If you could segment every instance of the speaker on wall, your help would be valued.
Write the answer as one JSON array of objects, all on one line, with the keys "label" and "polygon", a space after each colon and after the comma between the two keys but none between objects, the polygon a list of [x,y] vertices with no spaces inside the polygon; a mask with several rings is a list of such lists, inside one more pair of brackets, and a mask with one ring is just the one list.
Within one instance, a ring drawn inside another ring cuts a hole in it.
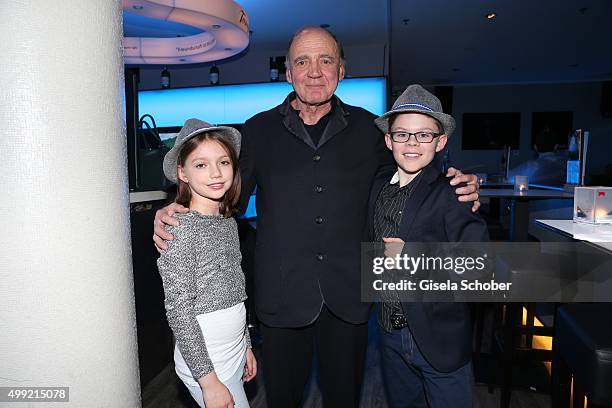
[{"label": "speaker on wall", "polygon": [[601,100],[601,113],[603,117],[610,118],[612,117],[612,81],[607,81],[602,83]]},{"label": "speaker on wall", "polygon": [[440,99],[444,113],[452,115],[453,97],[453,86],[436,86],[434,89],[434,94]]}]

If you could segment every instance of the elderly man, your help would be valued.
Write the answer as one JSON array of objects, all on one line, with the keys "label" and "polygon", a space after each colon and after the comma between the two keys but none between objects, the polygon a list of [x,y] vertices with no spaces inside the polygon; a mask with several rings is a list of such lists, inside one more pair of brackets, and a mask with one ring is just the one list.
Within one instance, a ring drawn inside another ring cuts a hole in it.
[{"label": "elderly man", "polygon": [[[360,301],[360,242],[365,239],[369,192],[376,174],[393,166],[393,161],[385,147],[383,135],[374,126],[374,115],[361,108],[344,104],[334,94],[339,81],[343,79],[345,71],[341,46],[331,33],[318,27],[307,27],[297,32],[291,40],[287,57],[287,80],[295,89],[281,105],[250,118],[242,128],[243,142],[241,153],[242,194],[245,202],[257,185],[257,236],[255,258],[255,300],[257,315],[262,323],[263,351],[262,368],[269,408],[292,408],[300,405],[315,349],[324,407],[358,407],[367,343],[367,324],[371,305]],[[172,205],[157,213],[155,223],[156,243],[159,248],[166,247],[162,239],[171,239],[163,224],[177,224],[171,216],[178,206]],[[458,175],[450,183],[472,182],[458,191],[463,201],[477,200],[475,176]]]}]

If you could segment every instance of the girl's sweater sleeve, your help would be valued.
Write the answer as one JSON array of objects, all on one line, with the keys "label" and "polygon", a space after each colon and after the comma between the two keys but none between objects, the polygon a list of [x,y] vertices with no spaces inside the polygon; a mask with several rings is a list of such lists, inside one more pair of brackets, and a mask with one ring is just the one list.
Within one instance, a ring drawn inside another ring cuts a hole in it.
[{"label": "girl's sweater sleeve", "polygon": [[196,380],[212,372],[214,368],[208,353],[200,326],[196,318],[195,301],[198,293],[197,282],[197,268],[195,243],[197,242],[189,231],[188,225],[181,225],[177,227],[171,227],[167,230],[174,235],[174,239],[168,242],[168,249],[162,253],[157,262],[159,271],[163,282],[165,297],[165,307],[168,322],[175,335],[177,346]]}]

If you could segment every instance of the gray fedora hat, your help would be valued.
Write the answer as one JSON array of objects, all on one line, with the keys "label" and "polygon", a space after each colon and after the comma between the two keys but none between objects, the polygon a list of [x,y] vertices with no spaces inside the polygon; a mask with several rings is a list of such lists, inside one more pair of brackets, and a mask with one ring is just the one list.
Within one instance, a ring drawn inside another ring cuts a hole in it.
[{"label": "gray fedora hat", "polygon": [[436,96],[424,89],[421,85],[414,84],[407,87],[405,91],[401,94],[395,102],[391,110],[387,112],[375,120],[377,127],[385,134],[389,132],[389,118],[393,115],[399,113],[409,113],[411,112],[424,114],[432,117],[436,119],[441,123],[443,127],[442,131],[448,136],[452,134],[456,126],[454,118],[450,115],[443,113],[441,102]]},{"label": "gray fedora hat", "polygon": [[177,183],[177,162],[180,151],[184,143],[190,139],[204,132],[215,132],[219,134],[234,148],[237,157],[239,156],[241,143],[241,135],[239,131],[231,127],[223,126],[214,126],[204,121],[193,118],[187,120],[178,134],[173,148],[165,155],[163,163],[163,170],[166,178],[174,183]]}]

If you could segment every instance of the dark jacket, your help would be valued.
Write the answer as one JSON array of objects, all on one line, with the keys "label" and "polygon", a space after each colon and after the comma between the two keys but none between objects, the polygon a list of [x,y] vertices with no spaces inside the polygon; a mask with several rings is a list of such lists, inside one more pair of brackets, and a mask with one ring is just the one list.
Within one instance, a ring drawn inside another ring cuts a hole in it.
[{"label": "dark jacket", "polygon": [[[423,170],[422,177],[411,197],[407,200],[399,230],[399,238],[406,242],[471,242],[488,241],[488,231],[484,219],[471,211],[472,203],[459,202],[454,191],[456,187],[451,186],[448,179],[431,164]],[[471,359],[471,348],[472,326],[468,304],[462,303],[407,303],[402,303],[403,311],[408,321],[410,330],[421,352],[430,364],[438,371],[447,372],[453,371],[465,365]],[[372,190],[369,205],[369,231],[373,238],[373,216],[376,201],[385,184],[390,182],[393,172],[388,172],[377,177]]]},{"label": "dark jacket", "polygon": [[352,323],[362,323],[368,320],[370,304],[360,302],[360,242],[366,238],[368,199],[374,178],[382,167],[392,168],[392,158],[385,146],[383,137],[374,124],[374,115],[363,109],[344,104],[335,96],[332,101],[333,108],[329,122],[317,146],[313,143],[297,113],[290,107],[291,93],[284,103],[268,111],[256,115],[245,123],[242,129],[241,169],[243,206],[256,185],[257,232],[255,256],[255,301],[258,317],[265,324],[277,327],[299,327],[312,323],[319,314],[324,302],[337,317]]}]

